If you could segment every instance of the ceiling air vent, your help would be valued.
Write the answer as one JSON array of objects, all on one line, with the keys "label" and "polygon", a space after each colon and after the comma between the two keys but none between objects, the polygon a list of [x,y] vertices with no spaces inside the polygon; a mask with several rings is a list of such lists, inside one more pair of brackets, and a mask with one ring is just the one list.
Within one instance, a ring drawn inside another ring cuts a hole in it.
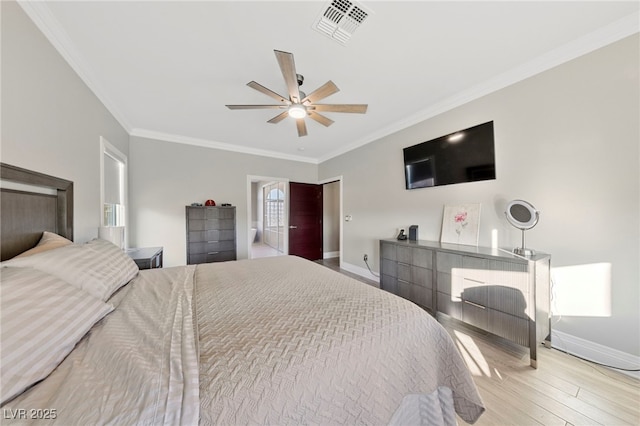
[{"label": "ceiling air vent", "polygon": [[347,0],[332,0],[323,8],[319,17],[314,23],[313,28],[317,31],[329,37],[342,44],[346,44],[356,30],[367,18],[371,13],[368,9],[355,2]]}]

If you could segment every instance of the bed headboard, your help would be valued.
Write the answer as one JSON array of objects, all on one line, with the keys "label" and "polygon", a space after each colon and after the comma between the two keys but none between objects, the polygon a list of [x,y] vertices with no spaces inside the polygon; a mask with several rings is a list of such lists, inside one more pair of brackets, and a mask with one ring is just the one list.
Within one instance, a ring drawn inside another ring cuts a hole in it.
[{"label": "bed headboard", "polygon": [[[43,231],[54,232],[68,239],[73,241],[73,182],[10,165],[0,162],[0,178],[3,182],[3,186],[0,190],[0,255],[2,262],[33,247],[38,243]],[[4,182],[11,182],[18,184],[16,189],[5,188]]]}]

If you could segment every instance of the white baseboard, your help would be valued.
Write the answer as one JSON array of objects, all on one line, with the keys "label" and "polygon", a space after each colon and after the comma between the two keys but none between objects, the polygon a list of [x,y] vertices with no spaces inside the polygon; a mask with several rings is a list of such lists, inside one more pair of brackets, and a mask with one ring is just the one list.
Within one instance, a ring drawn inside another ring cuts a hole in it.
[{"label": "white baseboard", "polygon": [[323,259],[335,258],[340,256],[340,252],[338,251],[334,251],[332,252],[323,252]]},{"label": "white baseboard", "polygon": [[[636,369],[640,368],[640,357],[620,351],[556,330],[552,330],[551,337],[552,347],[592,361],[621,368],[632,369]],[[617,371],[635,378],[640,378],[640,372],[633,372],[614,369]]]},{"label": "white baseboard", "polygon": [[349,272],[356,274],[365,278],[379,283],[379,277],[374,275],[366,268],[362,268],[358,266],[348,263],[344,262],[339,266],[343,269]]}]

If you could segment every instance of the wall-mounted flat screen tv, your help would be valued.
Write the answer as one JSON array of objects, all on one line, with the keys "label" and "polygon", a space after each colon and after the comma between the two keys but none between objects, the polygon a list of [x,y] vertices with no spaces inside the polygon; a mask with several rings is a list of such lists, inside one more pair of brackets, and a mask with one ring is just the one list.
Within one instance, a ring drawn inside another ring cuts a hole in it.
[{"label": "wall-mounted flat screen tv", "polygon": [[485,180],[491,180],[496,178],[495,165],[494,134],[493,121],[479,125],[412,146],[404,148],[404,161],[406,189],[411,189]]}]

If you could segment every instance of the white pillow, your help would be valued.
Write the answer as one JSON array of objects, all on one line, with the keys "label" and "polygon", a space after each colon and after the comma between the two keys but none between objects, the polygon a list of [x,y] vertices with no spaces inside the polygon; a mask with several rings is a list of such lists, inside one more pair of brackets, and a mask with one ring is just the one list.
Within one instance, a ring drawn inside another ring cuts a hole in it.
[{"label": "white pillow", "polygon": [[48,231],[44,231],[41,238],[36,246],[20,254],[15,257],[23,257],[32,255],[57,248],[67,245],[73,244],[73,242],[57,234]]},{"label": "white pillow", "polygon": [[37,269],[55,276],[68,283],[87,292],[103,301],[107,301],[114,292],[137,275],[139,269],[135,262],[124,252],[112,243],[98,238],[84,244],[73,244],[25,257],[15,258],[3,262],[2,266],[25,267]]},{"label": "white pillow", "polygon": [[101,301],[52,275],[30,268],[5,267],[0,269],[0,322],[2,326],[0,330],[0,378],[2,385],[0,392],[1,404],[17,395],[33,384],[49,375],[97,321],[113,310],[112,306]]}]

